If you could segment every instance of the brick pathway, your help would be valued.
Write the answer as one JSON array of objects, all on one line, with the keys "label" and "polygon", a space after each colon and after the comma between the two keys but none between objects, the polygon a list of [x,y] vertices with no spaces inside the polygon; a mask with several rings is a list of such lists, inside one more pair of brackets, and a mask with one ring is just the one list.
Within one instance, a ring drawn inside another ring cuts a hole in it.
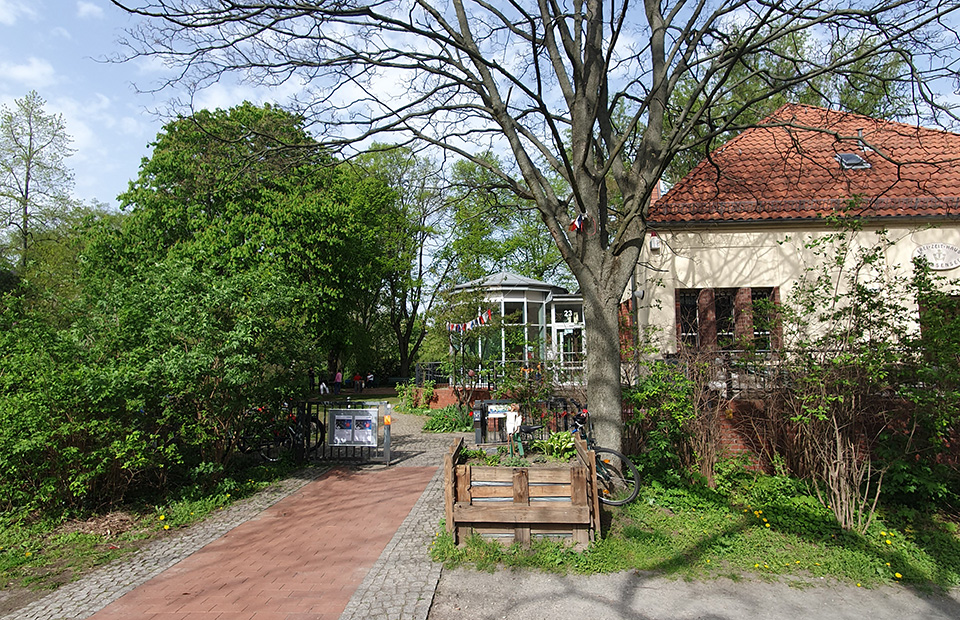
[{"label": "brick pathway", "polygon": [[419,498],[436,471],[435,467],[401,467],[368,471],[336,469],[283,500],[122,597],[92,616],[97,620],[137,618],[147,620],[337,620],[350,599]]}]

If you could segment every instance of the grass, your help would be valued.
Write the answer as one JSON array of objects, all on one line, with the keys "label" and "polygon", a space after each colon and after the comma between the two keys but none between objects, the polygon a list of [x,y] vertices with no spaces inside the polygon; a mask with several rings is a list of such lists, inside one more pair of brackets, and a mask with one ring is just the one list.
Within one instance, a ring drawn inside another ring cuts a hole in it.
[{"label": "grass", "polygon": [[136,550],[152,539],[169,535],[200,520],[240,499],[251,495],[288,475],[293,468],[290,464],[280,463],[266,465],[257,463],[201,483],[193,484],[179,489],[175,496],[156,498],[151,502],[142,501],[97,514],[49,516],[10,514],[0,516],[0,588],[53,589],[96,567]]},{"label": "grass", "polygon": [[452,566],[467,564],[486,571],[498,566],[533,568],[558,572],[597,573],[631,570],[650,571],[686,579],[708,579],[716,577],[774,579],[788,577],[812,583],[822,578],[868,587],[902,582],[926,590],[947,589],[960,586],[960,538],[956,524],[932,516],[907,522],[894,515],[877,520],[864,536],[845,531],[838,527],[832,513],[800,489],[800,483],[783,478],[759,477],[754,483],[727,494],[698,486],[651,484],[642,488],[639,500],[620,508],[605,507],[612,519],[602,538],[578,554],[555,542],[538,541],[528,550],[474,537],[459,549],[442,528],[431,546],[431,557]]}]

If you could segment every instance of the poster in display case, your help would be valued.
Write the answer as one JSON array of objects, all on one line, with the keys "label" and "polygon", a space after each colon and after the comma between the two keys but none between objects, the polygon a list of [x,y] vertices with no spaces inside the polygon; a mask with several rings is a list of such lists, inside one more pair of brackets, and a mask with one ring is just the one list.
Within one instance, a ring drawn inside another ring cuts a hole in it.
[{"label": "poster in display case", "polygon": [[332,419],[330,443],[334,445],[349,446],[365,446],[376,447],[378,443],[378,409],[345,409],[343,410],[331,410],[330,415]]},{"label": "poster in display case", "polygon": [[338,445],[342,445],[351,444],[353,440],[353,416],[349,414],[334,413],[333,438],[333,444]]}]

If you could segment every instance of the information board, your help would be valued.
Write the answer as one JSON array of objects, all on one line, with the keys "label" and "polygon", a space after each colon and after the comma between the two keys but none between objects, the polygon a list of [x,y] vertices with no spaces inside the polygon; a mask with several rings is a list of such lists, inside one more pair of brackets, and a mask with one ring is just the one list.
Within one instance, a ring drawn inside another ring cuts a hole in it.
[{"label": "information board", "polygon": [[331,430],[329,440],[330,444],[344,446],[363,446],[376,447],[378,443],[378,409],[350,409],[330,410]]}]

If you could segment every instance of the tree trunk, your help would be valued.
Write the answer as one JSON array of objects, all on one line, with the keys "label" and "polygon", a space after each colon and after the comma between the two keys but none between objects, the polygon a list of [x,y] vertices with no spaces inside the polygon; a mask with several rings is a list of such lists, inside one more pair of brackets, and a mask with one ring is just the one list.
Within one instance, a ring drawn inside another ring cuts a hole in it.
[{"label": "tree trunk", "polygon": [[623,426],[621,410],[622,399],[618,307],[624,287],[619,285],[620,277],[608,273],[606,277],[587,286],[581,281],[581,292],[583,296],[586,339],[586,367],[587,399],[596,442],[601,446],[620,450],[622,446],[622,434]]}]

